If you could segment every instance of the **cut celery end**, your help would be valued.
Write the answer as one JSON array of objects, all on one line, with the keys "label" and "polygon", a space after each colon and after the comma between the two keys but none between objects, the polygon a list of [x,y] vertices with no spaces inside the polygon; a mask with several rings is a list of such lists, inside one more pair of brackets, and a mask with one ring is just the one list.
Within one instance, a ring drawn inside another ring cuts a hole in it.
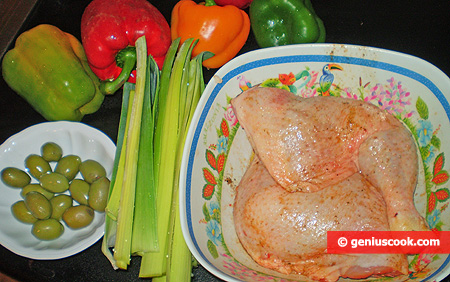
[{"label": "cut celery end", "polygon": [[172,246],[171,251],[169,255],[169,266],[166,272],[167,281],[191,281],[192,267],[192,256],[186,243],[183,236],[181,226],[179,215],[179,205],[175,212],[176,217],[172,240]]},{"label": "cut celery end", "polygon": [[166,276],[164,275],[162,276],[155,277],[150,281],[155,282],[164,282],[168,281]]}]

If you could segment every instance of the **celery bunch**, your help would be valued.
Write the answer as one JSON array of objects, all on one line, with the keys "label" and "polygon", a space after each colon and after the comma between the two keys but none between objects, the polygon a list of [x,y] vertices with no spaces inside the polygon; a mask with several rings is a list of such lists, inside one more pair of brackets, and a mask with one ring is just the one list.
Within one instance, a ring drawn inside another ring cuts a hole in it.
[{"label": "celery bunch", "polygon": [[[156,191],[154,186],[152,170],[153,164],[153,140],[154,126],[152,98],[157,91],[159,80],[159,71],[155,62],[151,56],[147,57],[147,53],[145,37],[141,37],[136,42],[137,63],[136,68],[137,73],[136,85],[125,83],[124,90],[115,161],[108,203],[106,208],[105,233],[102,246],[102,250],[111,262],[114,268],[128,269],[132,253],[141,255],[149,251],[155,251],[159,249],[155,223],[156,219]],[[109,247],[114,247],[113,252],[110,251]]]},{"label": "celery bunch", "polygon": [[189,281],[191,276],[192,258],[182,235],[179,214],[179,177],[182,153],[187,132],[194,110],[205,87],[203,78],[202,61],[212,56],[211,52],[203,53],[191,59],[192,50],[197,43],[192,39],[186,40],[180,47],[180,39],[174,40],[168,51],[161,73],[152,57],[147,55],[145,38],[141,37],[136,41],[137,63],[136,85],[126,83],[124,87],[123,99],[118,134],[117,147],[108,203],[106,210],[105,235],[102,244],[102,250],[115,269],[127,269],[132,255],[138,255],[142,257],[139,277],[152,277],[156,280],[173,281]]},{"label": "celery bunch", "polygon": [[[179,40],[175,40],[172,45],[180,49],[174,58],[167,58],[162,70],[157,119],[155,135],[155,174],[157,181],[157,195],[158,235],[160,246],[160,251],[146,253],[142,259],[139,277],[156,277],[168,281],[190,281],[192,257],[182,237],[178,203],[179,196],[179,177],[182,153],[187,132],[192,116],[205,86],[203,81],[202,62],[211,56],[211,53],[203,53],[191,59],[192,50],[197,42],[192,39],[188,39],[179,47]],[[170,71],[170,75],[164,76],[168,70]]]}]

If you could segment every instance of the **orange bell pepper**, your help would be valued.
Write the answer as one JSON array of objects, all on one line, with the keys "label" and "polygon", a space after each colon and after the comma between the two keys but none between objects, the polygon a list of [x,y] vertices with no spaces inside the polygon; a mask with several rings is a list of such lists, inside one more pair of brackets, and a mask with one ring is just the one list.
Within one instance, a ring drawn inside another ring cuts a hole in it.
[{"label": "orange bell pepper", "polygon": [[213,57],[208,59],[203,62],[203,66],[210,68],[218,68],[236,56],[245,43],[248,37],[250,29],[250,22],[249,17],[246,12],[232,5],[222,6],[216,6],[213,0],[206,0],[206,3],[202,3],[198,4],[191,0],[181,0],[175,6],[172,11],[171,26],[171,34],[172,40],[180,37],[182,42],[189,38],[193,38],[199,40],[193,51],[192,55],[195,56],[204,51],[208,51],[214,53]]}]

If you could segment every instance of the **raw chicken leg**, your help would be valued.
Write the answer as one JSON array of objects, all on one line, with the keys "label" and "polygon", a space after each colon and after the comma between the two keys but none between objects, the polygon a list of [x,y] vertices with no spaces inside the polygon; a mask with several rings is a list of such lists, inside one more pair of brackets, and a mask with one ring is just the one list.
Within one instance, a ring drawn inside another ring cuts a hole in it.
[{"label": "raw chicken leg", "polygon": [[387,205],[388,216],[391,230],[428,230],[425,222],[414,207],[413,196],[417,180],[418,162],[415,144],[409,132],[398,119],[373,105],[362,101],[335,97],[325,97],[301,98],[288,91],[275,88],[255,87],[234,98],[231,102],[236,115],[256,153],[274,179],[287,191],[315,192],[338,183],[360,171],[370,183],[380,190]]},{"label": "raw chicken leg", "polygon": [[413,198],[416,185],[418,168],[416,147],[409,132],[405,130],[391,129],[390,130],[380,131],[374,134],[361,144],[359,151],[359,166],[362,174],[371,184],[380,189],[387,206],[387,211],[391,231],[425,231],[429,230],[425,221],[415,208]]},{"label": "raw chicken leg", "polygon": [[375,132],[402,126],[396,118],[371,104],[356,100],[333,97],[325,97],[301,98],[288,91],[276,88],[257,87],[246,91],[231,101],[235,113],[248,138],[254,149],[274,179],[284,188],[289,191],[295,191],[314,192],[341,181],[358,171],[358,150],[361,143]]},{"label": "raw chicken leg", "polygon": [[358,255],[326,254],[326,231],[343,230],[365,231],[376,230],[390,230],[384,201],[379,191],[368,182],[358,173],[354,174],[337,184],[331,185],[326,188],[314,193],[288,192],[275,182],[257,156],[243,177],[238,187],[234,205],[234,220],[237,234],[243,246],[252,258],[260,265],[287,274],[294,272],[322,281],[336,281],[339,277],[360,278],[365,278],[371,275],[381,275],[392,276],[408,273],[408,264],[405,254],[382,254]]},{"label": "raw chicken leg", "polygon": [[415,208],[413,199],[418,173],[417,149],[410,133],[402,123],[393,116],[368,103],[351,99],[328,97],[301,98],[287,91],[274,88],[261,88],[257,87],[246,91],[231,101],[234,111],[256,154],[255,158],[238,186],[234,206],[234,220],[238,238],[250,256],[260,265],[284,273],[298,273],[320,281],[334,281],[342,277],[359,279],[375,275],[394,276],[408,273],[406,254],[372,254],[362,255],[326,254],[326,232],[336,230],[354,231],[411,230],[428,230],[426,223]]}]

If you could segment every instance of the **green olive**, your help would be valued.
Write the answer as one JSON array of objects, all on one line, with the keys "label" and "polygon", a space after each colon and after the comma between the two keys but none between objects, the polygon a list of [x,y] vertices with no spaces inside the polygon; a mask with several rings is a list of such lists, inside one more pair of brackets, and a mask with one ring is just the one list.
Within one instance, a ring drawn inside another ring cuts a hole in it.
[{"label": "green olive", "polygon": [[81,163],[81,158],[75,155],[69,155],[62,157],[58,162],[56,166],[55,171],[63,175],[70,181],[72,181],[75,177],[79,171],[79,167]]},{"label": "green olive", "polygon": [[19,201],[18,201],[12,205],[11,210],[14,217],[21,222],[26,223],[32,224],[38,220],[37,218],[33,216],[26,206],[24,201],[23,200]]},{"label": "green olive", "polygon": [[51,218],[53,218],[57,220],[61,220],[63,214],[67,209],[73,205],[73,201],[71,197],[67,195],[63,194],[53,197],[50,201],[50,202],[52,206],[52,213]]},{"label": "green olive", "polygon": [[74,179],[70,184],[69,188],[70,194],[74,200],[83,205],[87,205],[88,203],[88,194],[90,189],[90,185],[86,181],[79,179]]},{"label": "green olive", "polygon": [[79,205],[77,206],[73,206],[68,208],[64,213],[62,217],[63,221],[67,224],[67,226],[73,229],[79,229],[88,226],[93,220],[95,215],[94,210],[90,207],[83,205]]},{"label": "green olive", "polygon": [[53,142],[47,142],[41,146],[41,154],[44,159],[49,162],[55,161],[59,161],[62,156],[62,148],[57,144]]},{"label": "green olive", "polygon": [[108,178],[104,177],[102,177],[91,184],[88,196],[88,203],[90,207],[97,211],[102,212],[104,211],[107,204],[108,195],[110,186],[110,182]]},{"label": "green olive", "polygon": [[52,208],[50,202],[45,196],[40,193],[35,191],[30,191],[32,192],[27,193],[24,200],[25,204],[27,208],[31,213],[34,216],[39,219],[46,219],[50,218],[52,210]]},{"label": "green olive", "polygon": [[104,167],[101,164],[94,160],[89,159],[81,163],[80,167],[80,171],[85,181],[89,183],[93,183],[96,180],[102,177],[106,177],[106,171]]},{"label": "green olive", "polygon": [[39,180],[41,176],[48,173],[52,171],[52,170],[49,164],[45,159],[38,155],[34,154],[32,154],[27,157],[25,161],[25,166],[28,170],[29,173],[34,177]]},{"label": "green olive", "polygon": [[65,191],[69,188],[69,182],[67,178],[63,175],[59,173],[55,172],[43,175],[40,179],[40,186],[47,190],[54,193],[61,193]]},{"label": "green olive", "polygon": [[43,188],[38,184],[28,184],[22,189],[21,194],[22,197],[25,198],[25,195],[30,192],[33,191],[39,192],[39,193],[43,194],[46,198],[50,200],[54,195],[54,193],[47,190]]},{"label": "green olive", "polygon": [[50,219],[40,220],[36,221],[33,225],[32,230],[32,234],[37,238],[41,240],[53,240],[58,238],[62,235],[64,231],[64,227],[58,220],[51,218]]},{"label": "green olive", "polygon": [[20,188],[24,187],[30,183],[31,179],[31,177],[24,171],[17,168],[12,167],[8,167],[4,169],[3,169],[1,173],[2,180],[4,184],[11,187]]}]

